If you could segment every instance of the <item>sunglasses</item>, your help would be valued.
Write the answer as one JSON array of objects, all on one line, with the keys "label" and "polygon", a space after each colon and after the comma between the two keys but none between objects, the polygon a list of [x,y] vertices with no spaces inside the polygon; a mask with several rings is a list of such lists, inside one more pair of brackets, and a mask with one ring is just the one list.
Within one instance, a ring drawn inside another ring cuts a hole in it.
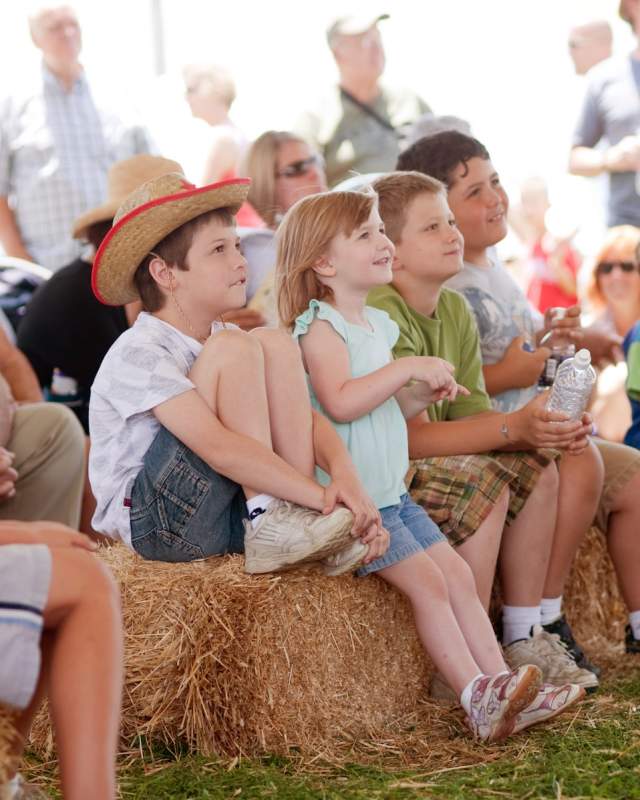
[{"label": "sunglasses", "polygon": [[315,168],[319,169],[323,167],[324,162],[321,156],[315,154],[310,157],[293,162],[276,173],[276,177],[295,178],[308,174],[311,170]]},{"label": "sunglasses", "polygon": [[619,267],[624,273],[630,273],[638,269],[638,265],[636,262],[624,261],[615,261],[611,262],[602,262],[597,265],[597,273],[607,275],[611,273],[615,267]]}]

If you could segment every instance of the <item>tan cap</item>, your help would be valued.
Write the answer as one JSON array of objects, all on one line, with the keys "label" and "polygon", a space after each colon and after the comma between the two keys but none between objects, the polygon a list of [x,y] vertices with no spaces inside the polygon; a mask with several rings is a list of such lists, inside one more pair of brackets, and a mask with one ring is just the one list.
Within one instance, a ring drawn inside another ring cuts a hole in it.
[{"label": "tan cap", "polygon": [[389,18],[389,14],[384,13],[375,15],[370,14],[357,14],[341,17],[334,21],[329,27],[326,34],[329,45],[332,46],[336,37],[342,35],[358,35],[364,33],[369,30],[379,22]]},{"label": "tan cap", "polygon": [[105,203],[98,207],[86,212],[76,219],[72,227],[73,238],[82,239],[86,238],[88,228],[95,223],[113,219],[119,207],[127,197],[131,193],[142,184],[152,179],[169,173],[182,172],[182,167],[177,162],[157,156],[145,154],[140,154],[113,164],[109,170],[108,175],[107,199]]},{"label": "tan cap", "polygon": [[140,298],[132,278],[139,265],[154,247],[173,231],[195,218],[209,211],[226,208],[235,215],[246,198],[250,183],[248,178],[226,180],[199,188],[188,182],[182,173],[171,173],[153,179],[145,183],[128,196],[115,215],[113,226],[104,239],[95,256],[92,271],[92,287],[97,299],[108,305],[123,305]]}]

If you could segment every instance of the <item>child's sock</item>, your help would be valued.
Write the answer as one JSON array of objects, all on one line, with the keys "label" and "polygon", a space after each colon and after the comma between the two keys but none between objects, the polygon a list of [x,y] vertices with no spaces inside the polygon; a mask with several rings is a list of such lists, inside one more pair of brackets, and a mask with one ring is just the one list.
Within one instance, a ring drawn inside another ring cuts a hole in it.
[{"label": "child's sock", "polygon": [[635,639],[640,640],[640,610],[636,610],[629,614],[629,622]]},{"label": "child's sock", "polygon": [[541,603],[541,622],[542,626],[555,622],[561,617],[562,613],[561,609],[562,605],[563,596],[561,595],[554,598],[542,598]]},{"label": "child's sock", "polygon": [[541,613],[540,606],[529,607],[505,606],[504,605],[502,614],[503,632],[503,645],[506,646],[517,640],[530,638],[532,626],[541,622]]},{"label": "child's sock", "polygon": [[13,800],[17,795],[21,785],[21,776],[18,772],[12,779],[2,786],[0,786],[0,794],[7,800]]},{"label": "child's sock", "polygon": [[474,682],[484,674],[479,673],[465,686],[460,696],[460,702],[465,712],[469,715],[470,713],[471,705],[472,689]]},{"label": "child's sock", "polygon": [[246,501],[246,505],[252,527],[256,527],[260,517],[267,509],[268,507],[275,499],[274,497],[268,494],[260,494]]}]

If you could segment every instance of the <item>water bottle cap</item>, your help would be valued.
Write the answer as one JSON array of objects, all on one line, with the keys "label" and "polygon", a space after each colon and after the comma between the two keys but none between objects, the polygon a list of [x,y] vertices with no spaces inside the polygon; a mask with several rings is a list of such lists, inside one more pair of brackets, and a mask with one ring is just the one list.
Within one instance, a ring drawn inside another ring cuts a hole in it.
[{"label": "water bottle cap", "polygon": [[577,368],[584,369],[588,367],[591,363],[591,355],[589,350],[585,348],[579,350],[576,354],[574,358],[574,364]]}]

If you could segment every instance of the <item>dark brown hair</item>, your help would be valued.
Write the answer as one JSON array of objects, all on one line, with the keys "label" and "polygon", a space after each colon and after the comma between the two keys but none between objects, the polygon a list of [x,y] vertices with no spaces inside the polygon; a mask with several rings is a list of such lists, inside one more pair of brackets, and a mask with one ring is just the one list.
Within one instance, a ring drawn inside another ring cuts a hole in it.
[{"label": "dark brown hair", "polygon": [[[202,214],[178,227],[153,247],[153,253],[163,259],[167,265],[172,266],[185,271],[189,269],[187,257],[197,231],[211,220],[215,219],[222,225],[234,225],[234,217],[228,208],[220,208]],[[150,252],[142,261],[134,274],[133,281],[142,301],[143,307],[146,311],[152,312],[160,310],[164,305],[164,294],[149,271],[149,266],[154,257]]]},{"label": "dark brown hair", "polygon": [[466,168],[463,177],[468,171],[467,162],[476,157],[485,160],[489,160],[490,156],[487,150],[481,142],[472,137],[457,131],[450,130],[420,139],[399,155],[397,169],[403,171],[416,171],[433,177],[445,184],[449,189],[452,184],[452,176],[454,171],[460,164]]}]

